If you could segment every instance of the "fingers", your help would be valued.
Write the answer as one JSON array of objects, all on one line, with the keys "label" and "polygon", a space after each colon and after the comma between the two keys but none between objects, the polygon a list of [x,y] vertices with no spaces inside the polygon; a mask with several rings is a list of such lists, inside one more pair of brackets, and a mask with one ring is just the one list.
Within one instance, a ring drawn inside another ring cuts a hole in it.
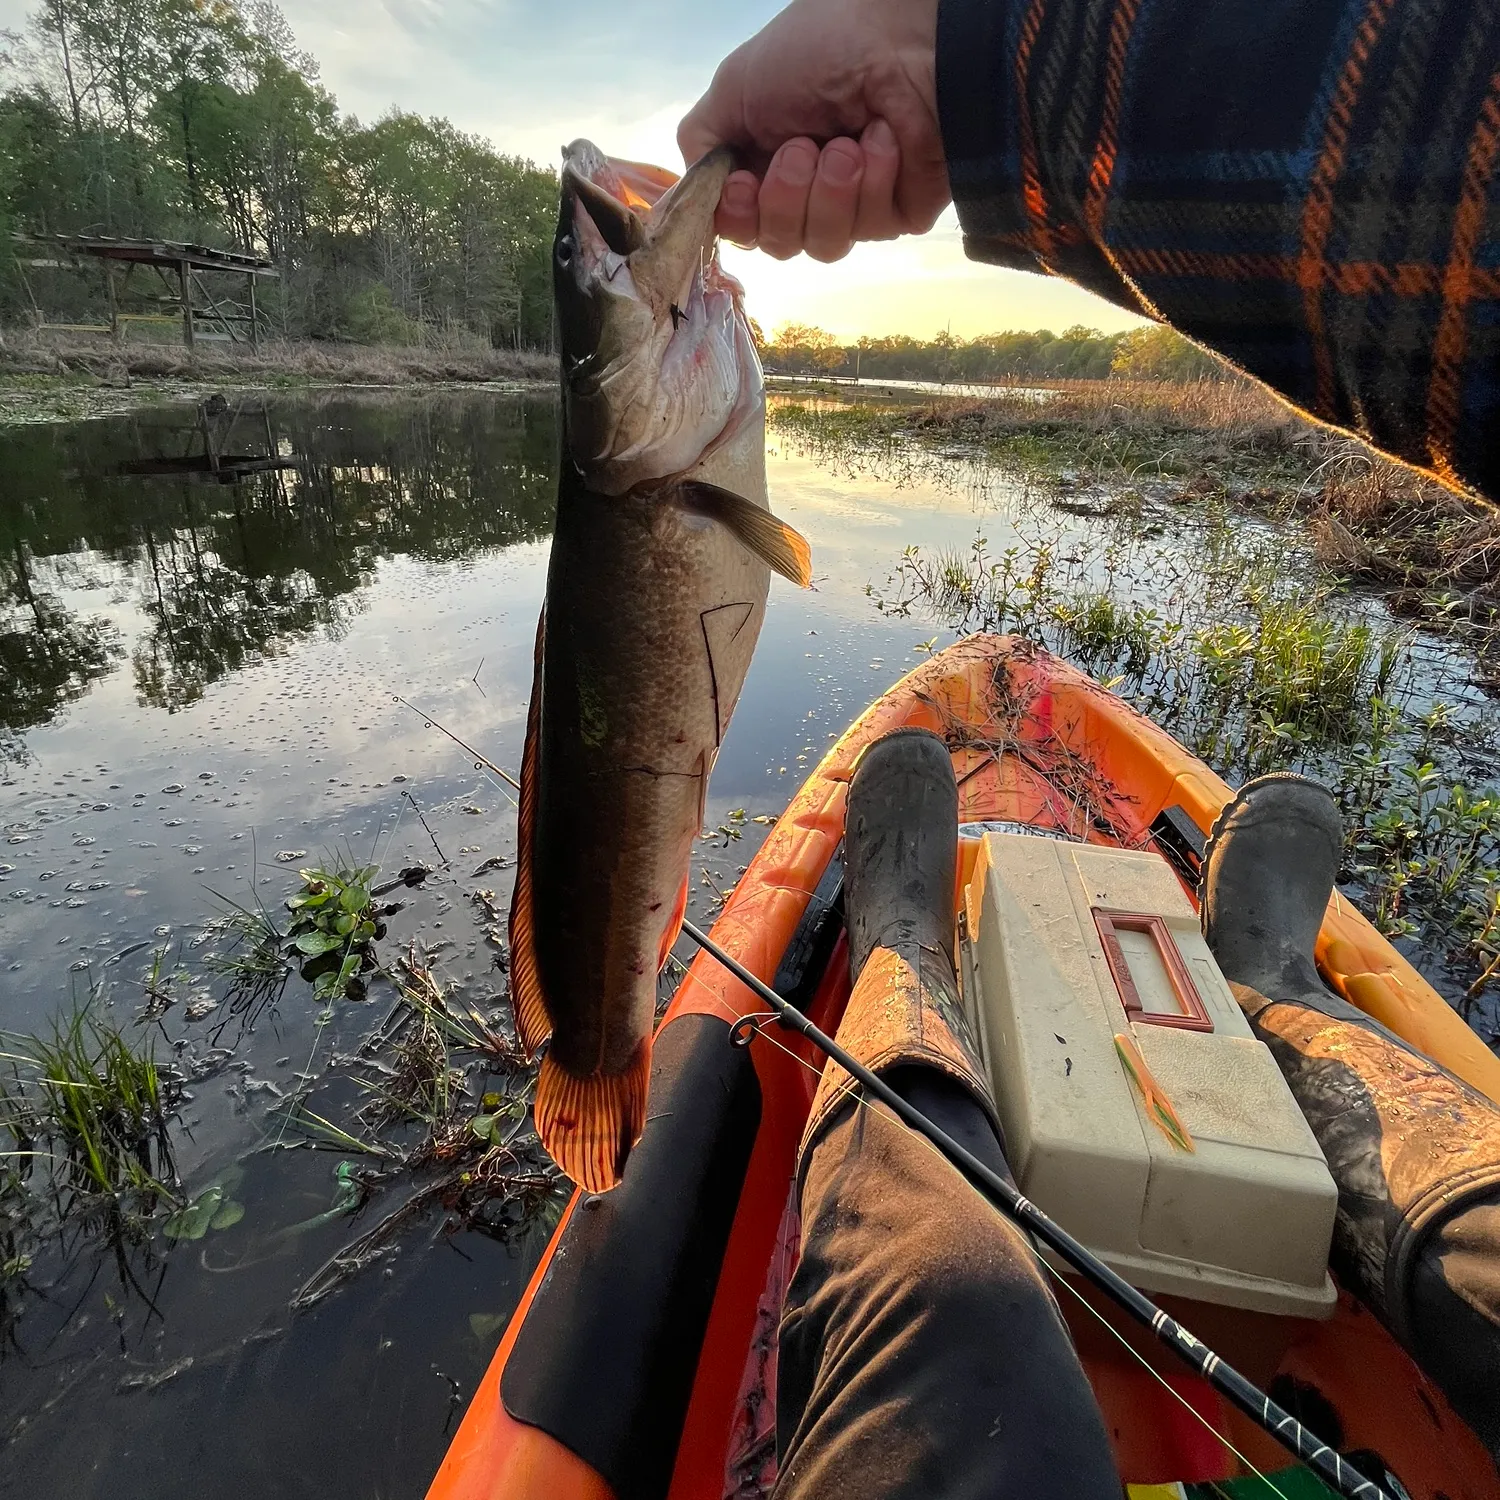
[{"label": "fingers", "polygon": [[807,202],[802,249],[815,260],[830,262],[840,259],[852,249],[865,169],[864,154],[858,143],[847,138],[838,138],[826,144],[819,156]]},{"label": "fingers", "polygon": [[819,164],[820,153],[816,144],[808,138],[799,137],[786,142],[774,155],[761,183],[759,198],[759,247],[775,259],[791,259],[803,249],[808,203]]},{"label": "fingers", "polygon": [[771,160],[752,206],[753,173],[735,172],[727,182],[717,221],[720,232],[741,245],[756,245],[776,259],[788,259],[804,251],[814,258],[829,263],[845,256],[857,238],[870,237],[856,232],[862,217],[883,236],[895,233],[891,195],[899,156],[893,164],[894,138],[889,139],[893,151],[879,157],[875,195],[866,202],[867,163],[861,143],[839,136],[820,149],[812,140],[801,136],[784,144]]},{"label": "fingers", "polygon": [[856,241],[894,239],[904,231],[894,200],[901,167],[901,151],[894,132],[884,119],[875,119],[863,132],[859,143],[864,165],[857,213],[851,236]]},{"label": "fingers", "polygon": [[734,243],[749,248],[756,244],[759,232],[759,202],[760,182],[752,171],[734,171],[726,180],[716,217],[716,229],[721,236]]}]

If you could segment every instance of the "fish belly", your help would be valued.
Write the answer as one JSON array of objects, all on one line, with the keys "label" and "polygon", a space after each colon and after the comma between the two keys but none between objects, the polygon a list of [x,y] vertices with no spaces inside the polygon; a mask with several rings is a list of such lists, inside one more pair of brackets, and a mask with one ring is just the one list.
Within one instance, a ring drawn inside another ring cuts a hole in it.
[{"label": "fish belly", "polygon": [[[708,779],[750,664],[765,612],[770,572],[717,523],[656,497],[599,497],[579,487],[560,494],[540,652],[540,707],[531,762],[536,794],[526,850],[534,979],[552,1036],[538,1097],[538,1122],[549,1150],[570,1175],[597,1189],[612,1185],[607,1158],[622,1162],[642,1126],[659,969],[680,924],[694,841],[701,830]],[[599,1108],[610,1116],[596,1127],[586,1116]]]}]

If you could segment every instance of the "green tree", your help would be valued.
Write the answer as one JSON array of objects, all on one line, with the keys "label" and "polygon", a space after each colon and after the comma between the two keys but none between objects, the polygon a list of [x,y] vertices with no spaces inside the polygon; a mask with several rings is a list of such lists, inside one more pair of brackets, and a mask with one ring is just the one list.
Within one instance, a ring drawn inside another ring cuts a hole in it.
[{"label": "green tree", "polygon": [[1177,381],[1223,378],[1227,369],[1221,361],[1166,326],[1153,325],[1126,333],[1119,341],[1112,361],[1111,373],[1126,378]]}]

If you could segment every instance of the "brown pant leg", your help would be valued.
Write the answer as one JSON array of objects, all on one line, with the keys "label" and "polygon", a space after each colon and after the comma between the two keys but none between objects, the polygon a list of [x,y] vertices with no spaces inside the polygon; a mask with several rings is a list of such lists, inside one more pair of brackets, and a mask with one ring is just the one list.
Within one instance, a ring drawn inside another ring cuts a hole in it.
[{"label": "brown pant leg", "polygon": [[[777,1408],[781,1469],[774,1500],[1118,1500],[1122,1491],[1097,1407],[1037,1261],[1025,1239],[928,1144],[879,1106],[860,1108],[850,1104],[807,1153],[802,1186],[803,1248],[781,1324]],[[932,1079],[927,1086],[945,1096],[906,1097],[969,1145],[987,1135],[992,1159],[1004,1163],[983,1110],[960,1087]]]}]

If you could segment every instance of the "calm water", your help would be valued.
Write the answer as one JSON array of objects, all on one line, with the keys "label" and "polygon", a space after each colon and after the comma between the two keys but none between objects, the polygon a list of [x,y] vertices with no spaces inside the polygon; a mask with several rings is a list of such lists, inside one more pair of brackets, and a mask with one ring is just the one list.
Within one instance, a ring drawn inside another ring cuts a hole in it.
[{"label": "calm water", "polygon": [[[506,790],[393,696],[409,698],[505,767],[519,759],[553,498],[555,404],[546,397],[443,393],[317,395],[251,403],[208,419],[220,453],[282,457],[298,466],[223,483],[173,472],[204,452],[202,418],[191,406],[81,424],[0,431],[0,975],[0,1025],[28,1031],[91,989],[119,1024],[134,1024],[152,951],[192,968],[218,894],[274,906],[291,893],[297,867],[347,847],[387,869],[449,861],[393,922],[385,953],[418,936],[440,954],[443,983],[481,1008],[496,998],[497,974],[468,895],[485,884],[505,903],[509,876],[479,866],[514,854],[514,807]],[[307,987],[294,977],[277,1008],[246,1035],[202,981],[161,1019],[157,1052],[203,1074],[185,1108],[178,1166],[191,1192],[238,1158],[247,1215],[235,1229],[140,1259],[132,1291],[111,1259],[84,1250],[25,1299],[0,1362],[0,1492],[125,1497],[421,1494],[540,1247],[540,1238],[447,1234],[440,1214],[414,1226],[388,1255],[310,1312],[293,1317],[287,1298],[317,1266],[394,1201],[395,1186],[360,1219],[280,1234],[330,1207],[336,1156],[255,1150],[278,1132],[267,1113],[299,1072],[318,1073],[371,1029],[375,1005],[344,1004],[321,1031]],[[892,473],[798,453],[773,437],[767,451],[777,511],[812,541],[818,585],[804,594],[776,580],[764,635],[711,791],[710,826],[735,809],[776,814],[822,749],[872,697],[913,664],[932,627],[882,616],[868,599],[909,544],[967,546],[982,528],[993,552],[1041,527],[1085,559],[1100,547],[1101,523],[1036,508],[1011,481],[958,462]],[[703,849],[710,877],[731,883],[764,830],[751,821],[739,843]],[[1428,665],[1452,698],[1465,696],[1462,666],[1434,647]],[[1179,517],[1188,560],[1193,526]]]},{"label": "calm water", "polygon": [[[441,951],[444,983],[481,1006],[495,997],[495,972],[467,894],[481,884],[508,898],[508,875],[470,876],[488,858],[514,853],[514,810],[507,791],[392,696],[408,697],[504,766],[518,761],[553,497],[555,402],[483,392],[309,397],[250,403],[210,420],[221,454],[295,456],[300,466],[231,483],[149,473],[206,451],[196,408],[0,433],[7,502],[0,516],[0,1025],[29,1031],[91,988],[112,1020],[130,1025],[146,1003],[141,981],[155,949],[192,968],[218,894],[274,906],[292,892],[297,867],[347,847],[389,869],[452,860],[392,923],[387,953],[416,935]],[[277,1233],[330,1207],[336,1156],[309,1152],[252,1153],[276,1131],[266,1115],[299,1071],[317,1072],[371,1029],[373,1007],[344,1004],[322,1032],[307,987],[294,978],[276,1011],[245,1036],[202,983],[162,1018],[157,1054],[208,1070],[233,1045],[235,1061],[192,1086],[177,1162],[190,1192],[239,1157],[247,1215],[235,1230],[156,1253],[129,1292],[110,1259],[81,1251],[66,1274],[24,1298],[0,1366],[0,1491],[32,1495],[420,1494],[442,1454],[456,1407],[472,1391],[540,1245],[444,1233],[440,1214],[416,1226],[386,1258],[308,1314],[286,1308],[295,1287],[385,1206],[287,1239]],[[887,482],[819,466],[771,443],[770,464],[779,509],[815,546],[817,589],[803,594],[777,581],[758,656],[713,784],[710,825],[734,808],[777,813],[830,737],[902,670],[930,630],[881,618],[863,594],[913,540],[966,543],[1005,493]],[[743,840],[704,859],[731,883],[765,830],[748,822]]]}]

